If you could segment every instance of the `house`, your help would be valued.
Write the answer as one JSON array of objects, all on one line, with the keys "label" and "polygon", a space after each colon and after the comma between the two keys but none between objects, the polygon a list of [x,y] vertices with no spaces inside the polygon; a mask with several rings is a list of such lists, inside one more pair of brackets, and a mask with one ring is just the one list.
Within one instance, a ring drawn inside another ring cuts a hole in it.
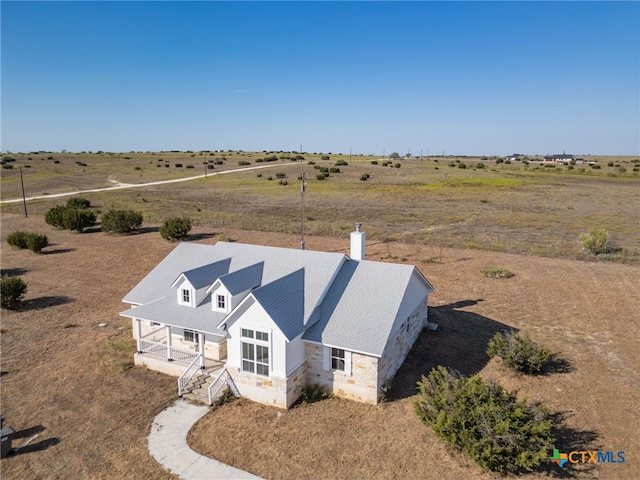
[{"label": "house", "polygon": [[319,383],[327,392],[368,403],[375,403],[401,365],[428,320],[428,295],[434,288],[415,266],[365,260],[365,234],[358,224],[351,236],[351,256],[345,254],[222,242],[211,245],[180,243],[122,299],[132,307],[120,314],[132,319],[134,337],[137,342],[136,364],[179,377],[179,394],[191,375],[204,371],[216,376],[215,386],[225,381],[241,395],[262,403],[287,408],[298,399],[302,386]]},{"label": "house", "polygon": [[575,156],[571,154],[566,154],[562,153],[564,154],[559,154],[549,155],[545,156],[543,161],[547,163],[553,162],[556,163],[568,163],[574,160]]}]

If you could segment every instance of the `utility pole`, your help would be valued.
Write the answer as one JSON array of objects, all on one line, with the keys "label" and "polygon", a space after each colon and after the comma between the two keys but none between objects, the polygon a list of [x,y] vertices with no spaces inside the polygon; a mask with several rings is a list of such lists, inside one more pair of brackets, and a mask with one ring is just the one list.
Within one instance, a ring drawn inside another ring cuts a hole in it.
[{"label": "utility pole", "polygon": [[207,178],[207,172],[208,166],[206,158],[206,151],[204,154],[204,164],[205,174],[205,178]]},{"label": "utility pole", "polygon": [[352,150],[350,146],[349,162],[350,165],[351,162]]},{"label": "utility pole", "polygon": [[26,219],[28,217],[27,212],[27,206],[25,192],[23,178],[22,169],[20,165],[19,169],[20,173],[20,177],[22,189],[23,202],[24,206],[24,211],[25,217]]},{"label": "utility pole", "polygon": [[304,229],[305,212],[304,209],[304,199],[306,187],[306,174],[307,173],[303,172],[301,177],[302,181],[301,186],[301,250],[305,250]]}]

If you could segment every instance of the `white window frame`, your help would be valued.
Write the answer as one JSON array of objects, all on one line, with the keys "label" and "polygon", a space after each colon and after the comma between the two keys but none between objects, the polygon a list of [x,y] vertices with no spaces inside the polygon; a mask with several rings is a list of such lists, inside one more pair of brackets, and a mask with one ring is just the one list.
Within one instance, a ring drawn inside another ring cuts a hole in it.
[{"label": "white window frame", "polygon": [[226,311],[227,302],[226,295],[220,294],[216,294],[216,305],[218,310],[221,310]]},{"label": "white window frame", "polygon": [[[336,347],[323,346],[323,370],[328,372],[332,372],[336,374],[348,376],[352,376],[352,352],[348,350],[344,349],[340,349]],[[340,370],[332,369],[332,348],[344,351],[344,370]]]},{"label": "white window frame", "polygon": [[[188,342],[197,345],[199,344],[199,333],[193,330],[184,329],[183,332],[183,338],[185,342]],[[191,339],[186,338],[188,333],[190,337],[191,335]]]},{"label": "white window frame", "polygon": [[[256,376],[269,378],[271,373],[272,350],[270,341],[272,332],[248,327],[240,327],[240,343],[241,363],[240,368],[242,372],[251,374]],[[260,356],[260,352],[266,350],[266,362]],[[245,358],[245,345],[249,355]],[[258,373],[259,369],[262,372]]]}]

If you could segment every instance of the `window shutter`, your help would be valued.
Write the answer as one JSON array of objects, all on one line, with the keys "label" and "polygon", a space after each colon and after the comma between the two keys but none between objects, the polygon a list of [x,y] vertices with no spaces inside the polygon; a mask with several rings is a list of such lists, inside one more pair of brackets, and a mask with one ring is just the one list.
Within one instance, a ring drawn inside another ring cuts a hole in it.
[{"label": "window shutter", "polygon": [[330,369],[330,354],[331,352],[329,347],[323,346],[323,370],[325,371],[329,371]]},{"label": "window shutter", "polygon": [[350,376],[351,376],[352,372],[352,352],[348,351],[345,350],[345,375]]}]

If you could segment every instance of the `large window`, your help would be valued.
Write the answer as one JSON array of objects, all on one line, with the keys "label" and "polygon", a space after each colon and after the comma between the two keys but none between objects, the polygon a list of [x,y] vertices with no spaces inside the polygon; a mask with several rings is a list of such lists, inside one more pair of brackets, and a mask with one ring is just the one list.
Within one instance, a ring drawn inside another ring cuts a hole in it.
[{"label": "large window", "polygon": [[331,348],[331,370],[345,371],[345,352],[343,349]]},{"label": "large window", "polygon": [[242,371],[268,377],[269,375],[269,333],[242,328],[241,330],[242,362]]}]

